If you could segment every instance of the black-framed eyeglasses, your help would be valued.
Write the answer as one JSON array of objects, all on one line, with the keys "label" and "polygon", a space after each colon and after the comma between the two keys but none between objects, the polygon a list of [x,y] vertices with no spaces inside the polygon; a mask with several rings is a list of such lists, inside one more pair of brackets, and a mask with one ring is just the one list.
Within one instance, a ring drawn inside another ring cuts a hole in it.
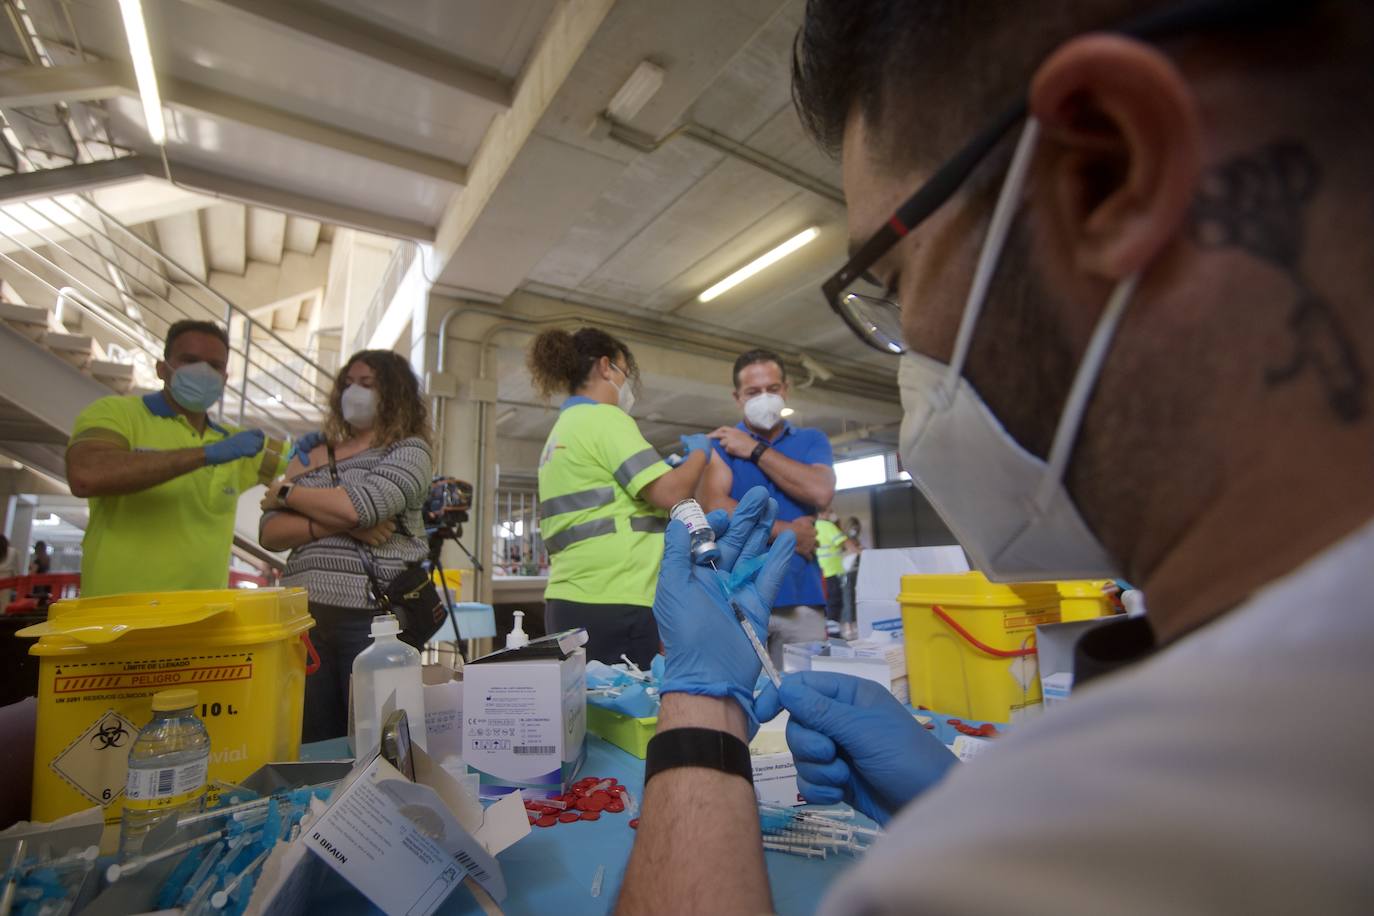
[{"label": "black-framed eyeglasses", "polygon": [[[1028,115],[1028,99],[1024,95],[1002,112],[920,186],[821,288],[830,307],[863,343],[881,352],[897,356],[907,350],[902,335],[901,310],[895,291],[884,288],[868,271],[902,239],[948,201],[1008,132]],[[1186,32],[1247,22],[1257,24],[1263,20],[1318,6],[1298,0],[1207,0],[1149,13],[1110,30],[1141,40],[1156,41]]]}]

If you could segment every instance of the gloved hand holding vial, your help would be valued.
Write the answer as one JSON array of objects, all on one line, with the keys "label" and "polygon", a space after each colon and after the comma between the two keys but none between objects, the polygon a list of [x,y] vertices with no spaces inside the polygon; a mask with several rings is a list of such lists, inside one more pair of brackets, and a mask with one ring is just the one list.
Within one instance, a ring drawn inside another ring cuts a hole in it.
[{"label": "gloved hand holding vial", "polygon": [[[714,511],[706,520],[716,538],[709,547],[701,533],[695,541],[683,520],[674,518],[665,535],[665,550],[653,609],[666,652],[662,692],[736,698],[755,728],[753,688],[767,655],[761,651],[760,639],[767,636],[768,615],[796,543],[790,532],[782,533],[769,549],[768,543],[777,508],[762,487],[747,492],[732,515]],[[750,639],[742,638],[741,624],[747,624]]]}]

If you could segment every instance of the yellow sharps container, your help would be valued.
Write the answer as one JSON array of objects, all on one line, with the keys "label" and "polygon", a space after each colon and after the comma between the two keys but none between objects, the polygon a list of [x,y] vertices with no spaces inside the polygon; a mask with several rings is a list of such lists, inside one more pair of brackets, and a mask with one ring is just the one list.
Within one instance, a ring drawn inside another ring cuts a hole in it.
[{"label": "yellow sharps container", "polygon": [[29,652],[41,658],[31,816],[45,822],[95,805],[104,807],[107,825],[120,821],[129,750],[140,728],[150,720],[152,694],[173,687],[196,687],[201,702],[196,709],[211,737],[210,781],[237,782],[266,762],[295,760],[299,752],[307,652],[303,635],[313,625],[303,588],[131,594],[68,600],[53,604],[46,622],[21,630],[17,635],[39,639]]}]

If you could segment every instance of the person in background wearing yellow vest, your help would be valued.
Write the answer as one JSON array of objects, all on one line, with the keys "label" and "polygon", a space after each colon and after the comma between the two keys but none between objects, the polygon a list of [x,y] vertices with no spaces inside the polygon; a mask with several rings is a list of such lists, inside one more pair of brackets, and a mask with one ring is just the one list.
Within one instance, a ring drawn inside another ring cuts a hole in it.
[{"label": "person in background wearing yellow vest", "polygon": [[130,592],[225,588],[239,494],[255,485],[268,483],[285,468],[285,442],[268,439],[260,429],[239,430],[211,421],[207,413],[224,393],[229,352],[227,332],[213,322],[185,320],[174,323],[167,331],[164,358],[155,369],[165,388],[145,396],[110,396],[93,401],[77,418],[66,455],[67,478],[73,495],[89,499],[90,520],[83,542],[81,593],[86,597]]},{"label": "person in background wearing yellow vest", "polygon": [[669,507],[692,495],[710,458],[710,442],[705,433],[681,437],[687,454],[680,465],[671,469],[647,442],[630,415],[639,374],[633,356],[623,343],[600,329],[585,327],[574,333],[556,329],[541,333],[530,346],[526,361],[536,389],[546,399],[568,394],[543,450],[538,471],[540,532],[550,559],[549,579],[545,594],[545,620],[549,632],[584,626],[588,632],[587,657],[607,663],[619,662],[622,653],[646,669],[660,646],[657,626],[651,613]]},{"label": "person in background wearing yellow vest", "polygon": [[816,556],[824,581],[826,605],[825,613],[827,634],[832,636],[839,635],[841,615],[844,604],[843,590],[844,574],[844,552],[849,537],[837,525],[838,515],[828,507],[820,513],[815,523],[816,539]]}]

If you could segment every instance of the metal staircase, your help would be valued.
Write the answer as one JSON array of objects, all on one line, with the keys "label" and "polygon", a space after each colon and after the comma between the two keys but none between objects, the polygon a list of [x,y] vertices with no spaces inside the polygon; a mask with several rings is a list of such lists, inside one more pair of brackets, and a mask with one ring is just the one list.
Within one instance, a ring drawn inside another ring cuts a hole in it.
[{"label": "metal staircase", "polygon": [[[79,411],[97,397],[161,388],[153,367],[162,358],[165,331],[175,321],[187,318],[217,321],[230,331],[229,379],[218,415],[223,422],[262,428],[277,436],[294,436],[320,427],[334,373],[160,251],[154,244],[82,195],[62,195],[0,206],[0,276],[23,303],[0,302],[0,452],[63,481],[65,443]],[[277,561],[256,545],[256,514],[242,510],[236,528],[236,547],[260,560]]]}]

